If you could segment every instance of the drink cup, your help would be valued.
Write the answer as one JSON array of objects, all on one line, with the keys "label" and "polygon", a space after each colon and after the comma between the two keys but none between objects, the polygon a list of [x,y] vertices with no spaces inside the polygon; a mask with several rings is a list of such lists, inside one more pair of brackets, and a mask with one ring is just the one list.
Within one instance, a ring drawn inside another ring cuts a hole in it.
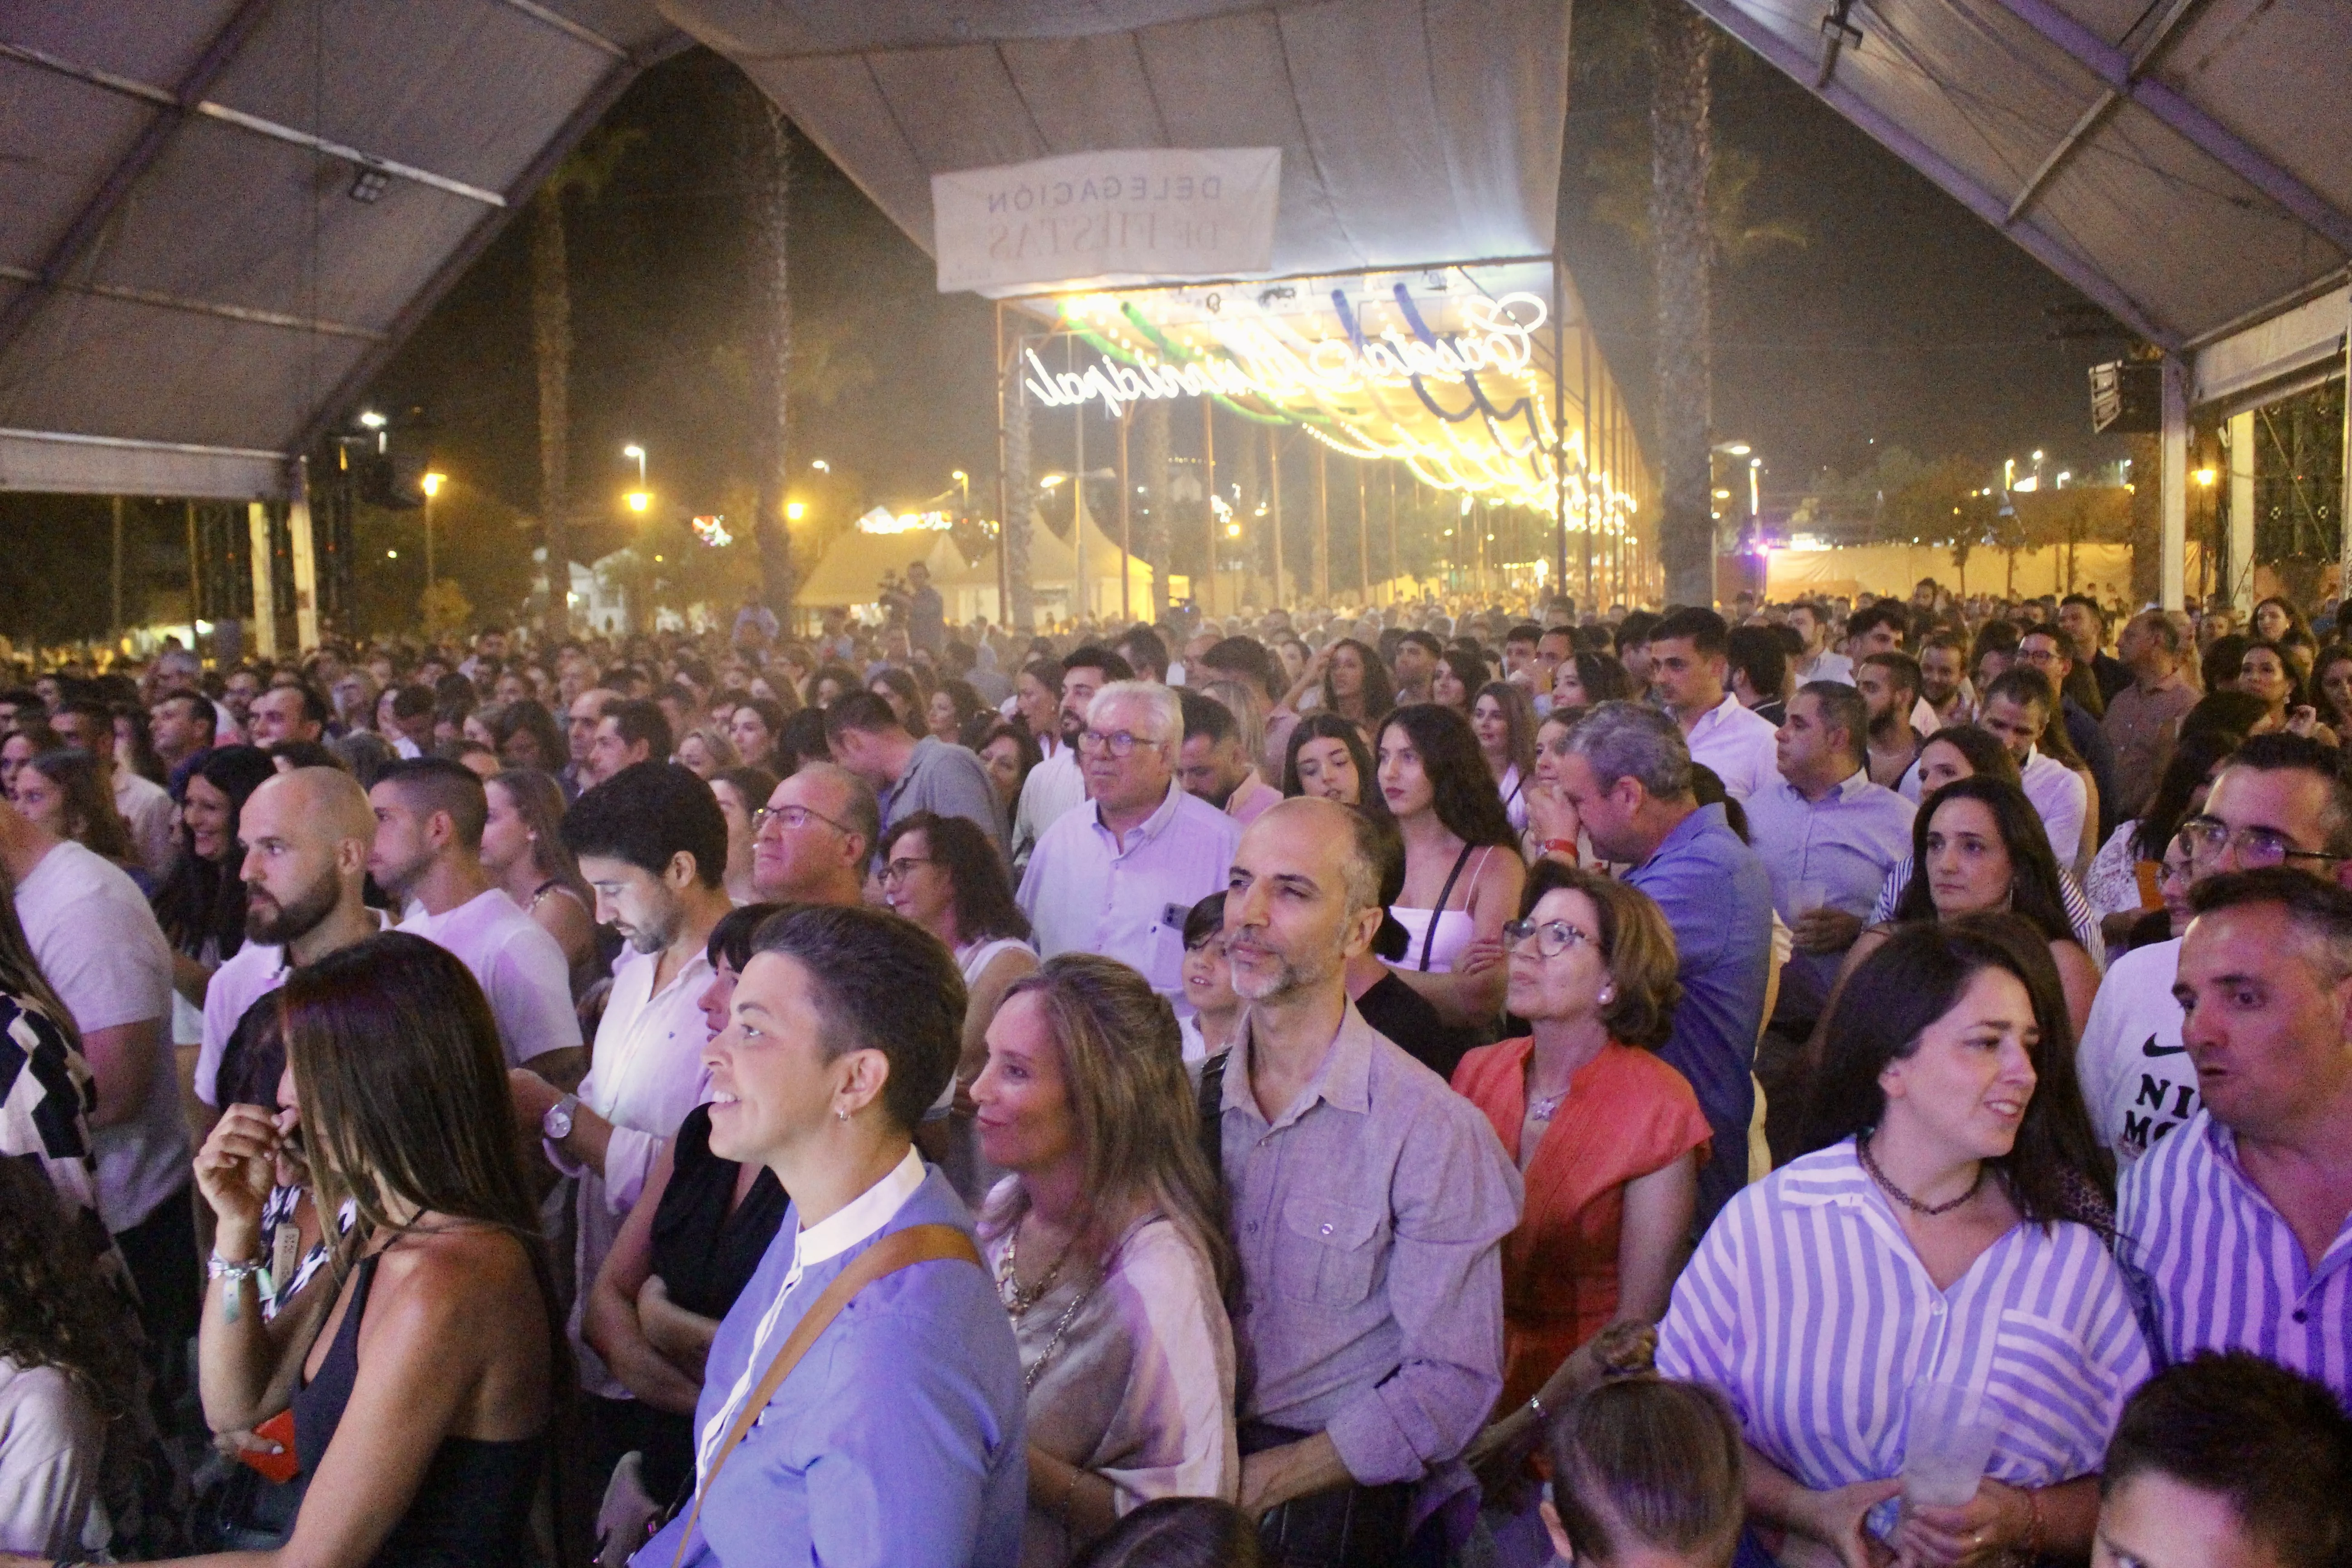
[{"label": "drink cup", "polygon": [[1824,907],[1828,900],[1828,890],[1825,883],[1815,880],[1801,880],[1795,884],[1791,891],[1791,910],[1793,917],[1799,920]]},{"label": "drink cup", "polygon": [[1999,1413],[1979,1391],[1950,1383],[1923,1382],[1912,1390],[1901,1478],[1906,1507],[1958,1507],[1973,1500],[1992,1454],[2000,1430]]}]

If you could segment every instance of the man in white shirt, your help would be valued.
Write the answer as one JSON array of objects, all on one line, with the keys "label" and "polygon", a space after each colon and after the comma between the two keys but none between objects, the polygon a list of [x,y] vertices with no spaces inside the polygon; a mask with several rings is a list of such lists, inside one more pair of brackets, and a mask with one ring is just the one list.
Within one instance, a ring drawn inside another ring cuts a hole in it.
[{"label": "man in white shirt", "polygon": [[367,869],[407,913],[396,928],[431,940],[460,957],[480,984],[496,1017],[509,1066],[523,1065],[559,1083],[574,1083],[582,1071],[582,1038],[570,992],[568,963],[553,938],[490,881],[478,858],[488,804],[481,778],[457,763],[433,757],[394,763],[369,794],[377,826]]},{"label": "man in white shirt", "polygon": [[383,737],[396,756],[406,761],[426,754],[432,744],[437,702],[430,688],[411,684],[394,688],[390,706],[392,724]]},{"label": "man in white shirt", "polygon": [[635,1396],[581,1338],[583,1316],[592,1286],[660,1152],[704,1094],[703,1050],[710,1032],[698,1005],[713,976],[705,952],[712,930],[732,907],[723,883],[729,829],[705,783],[677,763],[648,762],[633,764],[584,793],[563,818],[563,838],[596,894],[598,920],[613,924],[627,941],[596,1036],[593,1067],[573,1096],[524,1068],[509,1072],[517,1115],[526,1139],[539,1139],[551,1164],[579,1180],[575,1194],[577,1293],[569,1325],[579,1362],[593,1469],[605,1470],[635,1444]]},{"label": "man in white shirt", "polygon": [[1744,800],[1778,777],[1775,726],[1739,702],[1727,689],[1727,627],[1713,610],[1694,607],[1676,611],[1652,627],[1648,644],[1653,687],[1684,733],[1692,761],[1714,771],[1731,797]]},{"label": "man in white shirt", "polygon": [[1844,656],[1829,650],[1827,646],[1831,625],[1830,611],[1818,601],[1805,600],[1792,605],[1788,614],[1788,625],[1797,632],[1803,645],[1803,653],[1793,661],[1793,672],[1798,685],[1814,679],[1830,679],[1853,683],[1853,662]]},{"label": "man in white shirt", "polygon": [[52,837],[5,803],[0,803],[0,859],[14,885],[15,910],[39,969],[73,1018],[91,1072],[97,1101],[88,1119],[97,1162],[99,1207],[139,1287],[141,1312],[157,1371],[177,1367],[186,1337],[194,1331],[201,1302],[191,1187],[191,1152],[181,1109],[174,1055],[167,1041],[173,973],[172,952],[145,899],[124,871],[79,844]]},{"label": "man in white shirt", "polygon": [[376,826],[368,797],[353,777],[331,767],[310,767],[278,774],[257,786],[240,813],[241,875],[247,889],[247,942],[214,973],[205,991],[203,1032],[192,1086],[199,1104],[215,1116],[224,1104],[223,1073],[255,1094],[265,1090],[241,1065],[248,1014],[257,1001],[278,989],[289,971],[375,935],[382,921],[364,902],[364,884]]},{"label": "man in white shirt", "polygon": [[[2195,1116],[2201,1103],[2198,1075],[2182,1039],[2183,1016],[2173,990],[2182,942],[2178,938],[2134,950],[2113,961],[2100,987],[2076,1052],[2077,1074],[2095,1133],[2125,1170]],[[2182,826],[2192,845],[2191,874],[2200,880],[2217,874],[2281,865],[2326,880],[2352,880],[2352,789],[2336,774],[2335,749],[2306,737],[2276,733],[2252,738],[2225,765],[2212,785],[2203,812]]]},{"label": "man in white shirt", "polygon": [[[2080,775],[2039,750],[2038,742],[2046,730],[2055,702],[2047,679],[2030,666],[2012,666],[1986,689],[1979,723],[2003,742],[2019,763],[2022,788],[2043,823],[2054,858],[2062,868],[2079,869],[2084,855],[2084,831],[2088,807],[2088,791]],[[1916,799],[1916,771],[1906,776]]]},{"label": "man in white shirt", "polygon": [[103,704],[77,700],[61,704],[49,721],[65,744],[89,753],[129,830],[143,868],[159,881],[167,874],[175,853],[172,800],[164,788],[117,762],[112,715]]},{"label": "man in white shirt", "polygon": [[1076,740],[1085,755],[1088,802],[1058,820],[1039,843],[1020,888],[1019,902],[1033,922],[1038,951],[1046,959],[1069,951],[1095,952],[1128,963],[1171,1000],[1181,994],[1182,927],[1196,901],[1223,889],[1242,829],[1233,818],[1184,791],[1176,772],[1183,738],[1181,707],[1173,689],[1120,680],[1097,692]]},{"label": "man in white shirt", "polygon": [[1016,809],[1013,839],[1013,861],[1019,869],[1048,830],[1087,798],[1086,780],[1075,740],[1086,727],[1089,704],[1107,683],[1132,679],[1131,668],[1120,655],[1091,645],[1074,650],[1062,664],[1058,728],[1059,748],[1033,769],[1025,781]]}]

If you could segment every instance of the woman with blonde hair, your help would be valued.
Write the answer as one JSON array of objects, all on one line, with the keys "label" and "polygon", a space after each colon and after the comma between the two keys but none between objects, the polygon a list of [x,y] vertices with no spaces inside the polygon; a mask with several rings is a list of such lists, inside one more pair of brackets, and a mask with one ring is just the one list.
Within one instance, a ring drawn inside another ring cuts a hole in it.
[{"label": "woman with blonde hair", "polygon": [[742,759],[732,741],[720,727],[707,725],[690,730],[678,741],[674,755],[676,761],[706,782],[729,770],[742,765]]},{"label": "woman with blonde hair", "polygon": [[534,770],[508,769],[492,775],[485,784],[488,810],[480,852],[484,868],[508,896],[556,940],[567,961],[575,1001],[601,970],[593,894],[580,873],[575,858],[563,842],[560,826],[565,810],[561,786],[552,775]]},{"label": "woman with blonde hair", "polygon": [[1021,1559],[1024,1568],[1064,1565],[1139,1503],[1161,1496],[1236,1497],[1241,1465],[1234,1419],[1234,1352],[1222,1292],[1237,1270],[1223,1225],[1222,1184],[1200,1144],[1195,1098],[1184,1069],[1171,1006],[1129,967],[1091,953],[1064,953],[1013,985],[988,1032],[988,1065],[972,1087],[982,1154],[1011,1173],[985,1205],[979,1234],[1020,1348],[1026,1394],[1029,1498]]}]

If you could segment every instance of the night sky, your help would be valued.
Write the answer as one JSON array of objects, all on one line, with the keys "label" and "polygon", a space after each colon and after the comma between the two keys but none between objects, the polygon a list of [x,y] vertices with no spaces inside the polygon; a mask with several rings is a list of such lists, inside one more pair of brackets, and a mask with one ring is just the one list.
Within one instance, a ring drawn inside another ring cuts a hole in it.
[{"label": "night sky", "polygon": [[[1794,222],[1810,238],[1717,274],[1716,409],[1718,438],[1750,440],[1768,460],[1767,489],[1790,500],[1824,464],[1850,473],[1874,461],[1874,439],[1929,458],[1962,453],[1988,463],[2042,446],[2063,462],[2120,455],[2088,434],[2084,367],[2116,344],[2053,342],[2045,307],[2084,305],[2071,288],[1809,95],[1726,38],[1717,71],[1717,140],[1761,160],[1749,216]],[[698,49],[649,72],[606,121],[645,132],[607,190],[570,215],[576,327],[574,487],[587,503],[627,482],[619,447],[635,440],[650,448],[656,489],[698,510],[723,510],[746,470],[740,355],[745,245],[734,114],[745,85],[726,62]],[[930,259],[813,147],[796,145],[793,271],[799,342],[832,372],[796,411],[798,459],[826,458],[866,498],[902,506],[940,492],[960,467],[983,484],[994,465],[989,305],[934,291]],[[439,308],[377,384],[380,404],[422,403],[435,422],[436,458],[528,511],[537,503],[536,407],[528,321],[527,224],[518,221]],[[1560,220],[1562,242],[1637,417],[1647,418],[1651,353],[1645,263],[1627,237],[1591,217],[1593,153],[1625,120],[1647,115],[1641,80],[1589,80],[1580,73],[1568,126]]]}]

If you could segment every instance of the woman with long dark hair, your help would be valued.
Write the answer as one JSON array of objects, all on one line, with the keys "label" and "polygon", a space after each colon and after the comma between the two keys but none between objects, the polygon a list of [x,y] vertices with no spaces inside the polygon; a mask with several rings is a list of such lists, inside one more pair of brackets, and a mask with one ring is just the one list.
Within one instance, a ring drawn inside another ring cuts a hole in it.
[{"label": "woman with long dark hair", "polygon": [[2248,643],[2240,656],[2235,689],[2255,697],[2265,704],[2265,716],[2257,728],[2260,732],[2281,730],[2314,736],[2332,745],[2337,743],[2336,731],[2320,722],[2316,710],[2309,702],[2304,681],[2287,647],[2278,642],[2258,640]]},{"label": "woman with long dark hair", "polygon": [[1432,679],[1430,700],[1467,714],[1475,695],[1492,681],[1492,667],[1479,649],[1457,644],[1443,652],[1437,659]]},{"label": "woman with long dark hair", "polygon": [[[522,1161],[496,1022],[474,978],[453,954],[421,938],[394,931],[335,952],[288,976],[279,1015],[289,1062],[278,1112],[254,1103],[227,1106],[195,1163],[198,1184],[217,1221],[216,1242],[199,1341],[207,1421],[219,1429],[250,1428],[274,1414],[288,1357],[300,1367],[291,1395],[295,1448],[307,1487],[286,1548],[295,1561],[332,1564],[509,1564],[527,1556],[531,1501],[549,1475],[550,1428],[573,1373]],[[315,1337],[296,1344],[274,1344],[255,1300],[267,1255],[259,1222],[281,1148],[298,1131],[323,1214],[350,1205],[355,1219],[336,1250],[335,1300]]]},{"label": "woman with long dark hair", "polygon": [[1202,1148],[1172,1009],[1133,969],[1092,953],[1064,953],[1013,985],[988,1034],[986,1068],[973,1086],[984,1155],[1011,1173],[983,1206],[980,1237],[1019,1342],[1026,1387],[1029,1500],[1020,1560],[1025,1568],[1058,1568],[1137,1503],[1165,1495],[1235,1497],[1241,1466],[1232,1409],[1236,1361],[1222,1294],[1238,1272],[1226,1232],[1221,1180]]},{"label": "woman with long dark hair", "polygon": [[1342,717],[1319,711],[1304,717],[1293,727],[1286,744],[1282,787],[1286,797],[1307,795],[1331,799],[1350,806],[1384,812],[1370,748],[1356,725]]},{"label": "woman with long dark hair", "polygon": [[[2015,784],[1979,775],[1951,782],[1925,799],[1913,822],[1913,864],[1917,869],[1894,909],[1895,922],[1947,921],[1962,916],[1997,911],[2017,914],[2041,932],[2062,986],[2071,1034],[2079,1034],[2100,981],[2098,964],[2077,935],[2066,907],[2061,874],[2032,804]],[[1847,979],[1891,934],[1892,927],[1877,926],[1864,931],[1847,952],[1817,1028],[1823,1035],[1832,1027]]]},{"label": "woman with long dark hair", "polygon": [[[241,874],[244,853],[239,838],[239,816],[247,797],[277,772],[268,753],[257,747],[233,744],[212,749],[184,783],[181,805],[181,846],[173,865],[150,902],[174,954],[174,989],[179,1000],[191,1009],[201,1009],[211,974],[242,946],[246,933],[246,886]],[[196,1037],[182,1028],[174,1033],[189,1040]],[[201,1017],[188,1020],[190,1028],[200,1029]]]},{"label": "woman with long dark hair", "polygon": [[2143,917],[2163,907],[2162,868],[2169,845],[2184,821],[2200,811],[2213,777],[2242,742],[2242,737],[2224,731],[2206,731],[2179,740],[2140,817],[2119,825],[2095,858],[2085,881],[2085,890],[2107,942],[2120,945]]},{"label": "woman with long dark hair", "polygon": [[1526,873],[1517,841],[1468,719],[1437,704],[1415,704],[1392,712],[1380,732],[1378,787],[1403,837],[1408,862],[1402,900],[1389,911],[1412,938],[1404,962],[1395,966],[1400,978],[1431,1002],[1446,1026],[1483,1029],[1499,1017],[1507,975],[1503,958],[1502,926],[1516,916]]},{"label": "woman with long dark hair", "polygon": [[793,768],[782,764],[777,742],[788,717],[776,703],[767,699],[745,698],[736,702],[730,723],[732,740],[740,755],[740,765],[761,768],[781,778],[789,774]]},{"label": "woman with long dark hair", "polygon": [[569,758],[568,741],[550,710],[541,702],[525,697],[507,704],[500,710],[497,729],[497,747],[501,761],[507,769],[537,771],[553,774],[564,767]]},{"label": "woman with long dark hair", "polygon": [[1632,681],[1621,662],[1611,653],[1580,648],[1555,669],[1552,700],[1552,712],[1577,712],[1603,701],[1629,699],[1633,694]]},{"label": "woman with long dark hair", "polygon": [[1318,711],[1335,713],[1355,724],[1369,744],[1394,701],[1391,674],[1372,647],[1350,637],[1332,643],[1313,658],[1276,710],[1277,715],[1297,713],[1297,704],[1310,689],[1319,689],[1321,700]]},{"label": "woman with long dark hair", "polygon": [[[2126,1396],[2151,1370],[2123,1277],[2105,1246],[2113,1224],[2073,1068],[2071,1030],[2041,931],[2011,915],[1902,927],[1857,968],[1830,1028],[1801,1156],[1732,1198],[1680,1278],[1660,1334],[1659,1370],[1723,1390],[1742,1415],[1749,1520],[1788,1530],[1804,1562],[1947,1563],[2086,1554],[2097,1512],[2095,1471]],[[1936,1420],[1925,1400],[1978,1399],[1994,1438],[1984,1475],[1966,1504],[1896,1506],[1908,1426]]]}]

